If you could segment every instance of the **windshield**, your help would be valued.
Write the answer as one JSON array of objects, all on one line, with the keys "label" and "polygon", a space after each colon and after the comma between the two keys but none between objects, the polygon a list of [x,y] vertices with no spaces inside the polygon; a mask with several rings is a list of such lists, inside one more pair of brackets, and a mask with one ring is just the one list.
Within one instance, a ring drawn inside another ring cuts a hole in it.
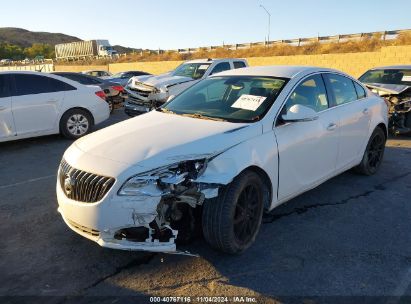
[{"label": "windshield", "polygon": [[227,76],[223,77],[214,77],[203,80],[186,90],[182,93],[160,108],[159,111],[170,112],[180,115],[189,115],[205,119],[209,118],[220,119],[232,122],[254,122],[259,120],[264,116],[271,106],[286,83],[287,79],[282,78],[251,76]]},{"label": "windshield", "polygon": [[183,64],[176,68],[176,70],[171,74],[174,76],[180,76],[189,77],[194,79],[198,79],[202,78],[205,73],[211,64],[212,63],[186,63],[188,64]]},{"label": "windshield", "polygon": [[411,70],[391,69],[381,69],[379,70],[371,70],[367,72],[362,76],[361,76],[359,80],[364,83],[374,83],[387,84],[404,85],[411,86]]}]

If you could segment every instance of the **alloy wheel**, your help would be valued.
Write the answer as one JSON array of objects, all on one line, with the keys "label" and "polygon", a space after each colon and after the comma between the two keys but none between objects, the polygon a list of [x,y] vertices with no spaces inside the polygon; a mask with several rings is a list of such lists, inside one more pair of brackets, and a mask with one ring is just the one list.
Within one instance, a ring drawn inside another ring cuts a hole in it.
[{"label": "alloy wheel", "polygon": [[72,135],[79,136],[86,134],[89,128],[89,123],[88,118],[81,114],[75,114],[71,116],[70,116],[68,120],[67,121],[67,128],[68,130]]},{"label": "alloy wheel", "polygon": [[376,170],[379,166],[381,164],[384,151],[385,142],[381,135],[380,134],[376,134],[372,140],[369,147],[367,152],[368,162],[368,166],[373,169]]},{"label": "alloy wheel", "polygon": [[255,233],[258,228],[258,221],[260,200],[259,191],[255,185],[249,183],[242,191],[239,196],[234,215],[234,233],[236,238],[239,243],[244,244],[248,243],[253,237]]}]

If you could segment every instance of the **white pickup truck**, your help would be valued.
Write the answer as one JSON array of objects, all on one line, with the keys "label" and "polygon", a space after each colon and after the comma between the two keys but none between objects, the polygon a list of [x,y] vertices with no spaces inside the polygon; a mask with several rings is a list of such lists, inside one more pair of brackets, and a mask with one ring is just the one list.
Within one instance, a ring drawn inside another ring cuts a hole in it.
[{"label": "white pickup truck", "polygon": [[127,99],[125,105],[125,111],[128,115],[133,116],[148,112],[166,102],[170,97],[175,96],[205,78],[209,76],[223,71],[240,68],[247,67],[248,65],[247,61],[243,59],[231,59],[203,59],[188,61],[183,63],[171,72],[155,76],[137,76],[130,79],[125,88]]}]

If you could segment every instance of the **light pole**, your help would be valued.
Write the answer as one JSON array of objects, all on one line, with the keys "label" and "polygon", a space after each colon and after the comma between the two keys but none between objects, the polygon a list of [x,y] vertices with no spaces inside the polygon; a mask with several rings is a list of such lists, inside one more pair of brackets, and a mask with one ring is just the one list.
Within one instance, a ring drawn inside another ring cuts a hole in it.
[{"label": "light pole", "polygon": [[264,9],[268,15],[268,32],[267,43],[269,47],[270,35],[270,21],[271,15],[267,9],[261,4],[260,3],[260,7]]}]

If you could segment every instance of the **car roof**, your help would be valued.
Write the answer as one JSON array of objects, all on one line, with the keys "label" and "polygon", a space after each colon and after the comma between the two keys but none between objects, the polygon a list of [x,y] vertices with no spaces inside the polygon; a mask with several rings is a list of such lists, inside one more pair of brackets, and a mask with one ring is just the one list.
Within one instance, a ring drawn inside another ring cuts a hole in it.
[{"label": "car roof", "polygon": [[216,76],[235,76],[239,75],[248,76],[273,76],[283,78],[293,78],[299,75],[303,76],[311,73],[320,72],[336,72],[346,74],[334,69],[318,67],[308,66],[279,66],[267,66],[247,67],[239,69],[229,70],[216,74]]},{"label": "car roof", "polygon": [[6,71],[0,71],[0,75],[3,74],[18,74],[35,75],[48,77],[56,79],[67,83],[77,88],[79,88],[79,83],[70,79],[51,73],[42,72],[32,71],[23,71],[13,70],[10,70]]},{"label": "car roof", "polygon": [[9,73],[10,75],[10,73],[15,74],[28,74],[39,75],[43,75],[48,74],[48,73],[33,71],[28,71],[12,70],[7,70],[3,71],[0,71],[1,74],[5,74]]},{"label": "car roof", "polygon": [[369,70],[373,70],[390,69],[402,69],[411,70],[411,65],[394,65],[390,66],[388,66],[376,67]]},{"label": "car roof", "polygon": [[217,58],[213,59],[211,58],[207,58],[205,59],[198,59],[186,61],[183,63],[212,63],[217,62],[230,60],[245,61],[245,59],[237,58]]}]

